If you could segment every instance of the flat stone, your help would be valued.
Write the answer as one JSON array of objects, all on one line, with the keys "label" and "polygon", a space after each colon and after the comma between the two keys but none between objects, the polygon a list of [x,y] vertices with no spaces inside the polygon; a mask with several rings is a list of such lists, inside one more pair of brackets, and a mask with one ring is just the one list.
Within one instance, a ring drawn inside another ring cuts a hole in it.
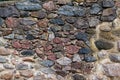
[{"label": "flat stone", "polygon": [[96,27],[100,22],[100,20],[98,18],[94,17],[90,17],[89,19],[88,17],[89,26],[92,27]]},{"label": "flat stone", "polygon": [[57,0],[57,4],[66,4],[71,3],[71,0]]},{"label": "flat stone", "polygon": [[[60,26],[51,26],[50,28],[53,32],[56,32],[61,31],[62,27]],[[54,34],[55,34],[56,33],[54,33]]]},{"label": "flat stone", "polygon": [[9,7],[0,8],[0,17],[6,18],[7,17],[11,17],[9,16],[13,17],[11,16],[17,16],[18,18],[20,14],[19,13],[17,9],[13,6],[7,6]]},{"label": "flat stone", "polygon": [[66,21],[71,24],[76,23],[74,22],[78,20],[74,17],[68,17],[67,16]]},{"label": "flat stone", "polygon": [[14,65],[7,63],[2,65],[5,67],[3,68],[8,69],[14,69],[15,68]]},{"label": "flat stone", "polygon": [[19,24],[19,22],[17,18],[8,17],[5,21],[6,26],[9,28],[13,28],[18,26]]},{"label": "flat stone", "polygon": [[96,47],[100,50],[104,49],[105,50],[111,49],[113,46],[113,44],[106,41],[101,40],[97,40],[95,43]]},{"label": "flat stone", "polygon": [[84,57],[84,60],[87,62],[95,62],[97,59],[95,57],[91,56],[88,56],[88,55]]},{"label": "flat stone", "polygon": [[62,26],[65,24],[63,20],[60,18],[54,18],[56,19],[52,19],[51,18],[50,23],[55,24]]},{"label": "flat stone", "polygon": [[115,77],[120,76],[120,64],[118,63],[112,63],[110,64],[103,64],[103,69],[106,75],[109,76]]},{"label": "flat stone", "polygon": [[61,76],[64,77],[67,75],[66,71],[56,71],[56,74]]},{"label": "flat stone", "polygon": [[8,49],[3,47],[0,47],[0,55],[5,56],[10,55],[10,53]]},{"label": "flat stone", "polygon": [[57,37],[56,36],[53,40],[53,42],[57,44],[62,43],[62,42],[61,38]]},{"label": "flat stone", "polygon": [[112,23],[106,22],[104,22],[100,24],[100,30],[103,31],[107,32],[111,31]]},{"label": "flat stone", "polygon": [[91,53],[91,50],[89,48],[85,47],[82,48],[78,50],[80,51],[77,53],[82,54],[87,54]]},{"label": "flat stone", "polygon": [[32,3],[28,1],[24,2],[19,2],[15,3],[15,7],[16,5],[17,9],[27,11],[32,11],[39,10],[43,7],[39,4],[37,3]]},{"label": "flat stone", "polygon": [[22,51],[21,54],[24,56],[33,56],[35,52],[32,50],[24,50],[26,51]]},{"label": "flat stone", "polygon": [[50,13],[50,15],[49,13],[47,17],[50,19],[52,19],[58,16],[58,14],[52,13]]},{"label": "flat stone", "polygon": [[65,47],[66,48],[65,51],[70,54],[76,54],[79,50],[79,48],[78,47],[73,45],[70,45]]},{"label": "flat stone", "polygon": [[88,23],[87,19],[79,18],[78,19],[74,24],[74,26],[78,29],[85,29],[89,27],[89,23]]},{"label": "flat stone", "polygon": [[113,21],[116,17],[117,16],[116,13],[116,9],[112,8],[106,8],[108,9],[104,9],[102,14],[101,19],[103,21]]},{"label": "flat stone", "polygon": [[110,54],[109,57],[111,61],[116,62],[120,62],[120,54]]},{"label": "flat stone", "polygon": [[55,61],[56,59],[56,55],[54,54],[47,56],[47,59],[50,60]]},{"label": "flat stone", "polygon": [[10,71],[3,71],[1,74],[0,79],[5,80],[11,80],[13,76],[13,73]]},{"label": "flat stone", "polygon": [[67,65],[71,63],[72,62],[71,59],[70,59],[66,57],[62,57],[62,58],[56,60],[56,62],[60,64],[61,65]]},{"label": "flat stone", "polygon": [[15,34],[13,33],[11,34],[10,34],[6,36],[3,37],[6,39],[14,39],[15,38]]},{"label": "flat stone", "polygon": [[43,8],[45,8],[45,9],[50,11],[55,9],[56,8],[54,2],[52,1],[48,1],[50,2],[47,2],[43,4]]},{"label": "flat stone", "polygon": [[31,70],[22,70],[21,72],[20,70],[20,75],[25,77],[29,78],[33,76],[33,71]]},{"label": "flat stone", "polygon": [[74,0],[79,3],[84,2],[84,0]]},{"label": "flat stone", "polygon": [[44,11],[39,11],[37,12],[31,12],[31,16],[36,18],[41,19],[45,18],[47,15],[48,14]]},{"label": "flat stone", "polygon": [[0,56],[0,63],[6,63],[7,61],[8,60],[4,57]]},{"label": "flat stone", "polygon": [[43,27],[44,28],[48,26],[48,24],[49,20],[47,19],[43,19],[38,21],[38,25],[39,27]]},{"label": "flat stone", "polygon": [[86,80],[86,78],[82,75],[76,74],[73,76],[73,80]]},{"label": "flat stone", "polygon": [[4,21],[1,17],[0,19],[0,26],[2,26],[4,22]]},{"label": "flat stone", "polygon": [[78,54],[74,54],[73,57],[73,62],[78,62],[82,61],[79,55]]},{"label": "flat stone", "polygon": [[6,40],[2,37],[0,37],[0,46],[5,46],[7,44],[7,40]]},{"label": "flat stone", "polygon": [[75,35],[75,36],[77,40],[81,40],[86,42],[87,41],[88,41],[87,37],[88,37],[86,33],[80,32]]},{"label": "flat stone", "polygon": [[62,25],[62,30],[65,31],[69,31],[74,29],[71,25],[67,24],[63,26]]},{"label": "flat stone", "polygon": [[40,71],[46,74],[54,74],[56,72],[52,69],[50,68],[41,68]]},{"label": "flat stone", "polygon": [[54,62],[50,60],[43,60],[41,63],[42,65],[46,67],[50,67],[54,65]]},{"label": "flat stone", "polygon": [[107,8],[111,7],[115,7],[113,6],[115,5],[114,0],[103,0],[102,2],[102,6]]},{"label": "flat stone", "polygon": [[28,69],[28,65],[23,63],[18,63],[20,64],[16,64],[15,66],[17,70],[27,70]]},{"label": "flat stone", "polygon": [[90,14],[98,14],[102,9],[102,7],[98,4],[96,3],[92,5],[90,10]]},{"label": "flat stone", "polygon": [[31,25],[29,26],[36,24],[36,22],[33,18],[27,17],[29,18],[22,18],[20,21],[21,26],[22,25],[26,25],[24,26],[29,25]]},{"label": "flat stone", "polygon": [[26,37],[27,40],[34,40],[36,38],[31,34],[27,34]]}]

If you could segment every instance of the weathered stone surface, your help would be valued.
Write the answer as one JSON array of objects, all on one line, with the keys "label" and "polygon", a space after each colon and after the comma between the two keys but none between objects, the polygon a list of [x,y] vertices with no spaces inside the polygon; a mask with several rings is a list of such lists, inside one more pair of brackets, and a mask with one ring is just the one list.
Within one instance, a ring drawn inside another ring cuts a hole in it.
[{"label": "weathered stone surface", "polygon": [[61,38],[57,37],[56,36],[53,40],[53,42],[57,44],[62,43],[62,42]]},{"label": "weathered stone surface", "polygon": [[45,18],[47,15],[48,14],[44,11],[39,11],[37,12],[31,12],[31,16],[36,18],[41,19]]},{"label": "weathered stone surface", "polygon": [[120,54],[110,54],[109,57],[111,61],[116,62],[120,62]]},{"label": "weathered stone surface", "polygon": [[96,27],[100,22],[100,20],[99,19],[95,17],[92,17],[88,19],[89,25],[91,27]]},{"label": "weathered stone surface", "polygon": [[97,59],[95,57],[91,56],[88,56],[88,55],[84,57],[84,60],[87,62],[95,62]]},{"label": "weathered stone surface", "polygon": [[109,8],[110,7],[114,7],[114,0],[103,0],[102,2],[102,6],[105,7]]},{"label": "weathered stone surface", "polygon": [[64,4],[71,3],[71,0],[57,0],[58,2],[56,3],[60,4]]},{"label": "weathered stone surface", "polygon": [[73,58],[73,62],[78,62],[82,61],[79,55],[78,54],[74,54]]},{"label": "weathered stone surface", "polygon": [[86,48],[82,48],[78,50],[80,51],[77,53],[82,54],[87,54],[91,53],[91,50],[90,49],[85,47]]},{"label": "weathered stone surface", "polygon": [[0,79],[5,80],[11,80],[13,76],[13,73],[10,71],[5,71],[1,73]]},{"label": "weathered stone surface", "polygon": [[120,76],[120,64],[118,63],[112,63],[110,64],[103,64],[103,68],[105,73],[107,76],[111,76],[115,77],[116,76]]},{"label": "weathered stone surface", "polygon": [[10,54],[9,49],[3,48],[5,47],[0,47],[0,55],[5,56]]},{"label": "weathered stone surface", "polygon": [[102,7],[98,4],[93,4],[90,10],[90,14],[98,14],[102,9]]},{"label": "weathered stone surface", "polygon": [[50,67],[54,65],[54,62],[50,60],[43,60],[41,63],[42,65],[46,67]]},{"label": "weathered stone surface", "polygon": [[16,69],[19,70],[24,70],[28,69],[28,65],[23,63],[19,63],[15,65]]},{"label": "weathered stone surface", "polygon": [[22,70],[21,72],[20,70],[20,75],[26,77],[30,78],[31,77],[33,76],[33,71],[31,70]]},{"label": "weathered stone surface", "polygon": [[0,56],[0,63],[6,63],[7,61],[8,60],[4,57]]},{"label": "weathered stone surface", "polygon": [[52,1],[48,1],[50,2],[47,2],[43,4],[43,8],[45,8],[45,9],[50,11],[55,9],[56,8],[54,2]]},{"label": "weathered stone surface", "polygon": [[52,19],[51,18],[50,23],[55,24],[62,26],[65,24],[63,20],[60,18],[54,18],[56,19]]},{"label": "weathered stone surface", "polygon": [[71,63],[72,62],[71,59],[70,59],[66,57],[62,57],[62,58],[56,60],[58,64],[59,63],[61,65],[67,65]]},{"label": "weathered stone surface", "polygon": [[65,47],[66,48],[66,52],[70,54],[76,54],[79,50],[79,48],[78,47],[73,45],[70,45]]},{"label": "weathered stone surface", "polygon": [[67,16],[66,21],[71,24],[75,23],[76,20],[78,20],[74,17],[68,17]]},{"label": "weathered stone surface", "polygon": [[111,31],[112,23],[104,22],[100,24],[100,30],[103,31],[107,32]]},{"label": "weathered stone surface", "polygon": [[0,19],[0,26],[2,26],[4,22],[4,21],[1,17]]},{"label": "weathered stone surface", "polygon": [[102,14],[101,19],[103,21],[113,21],[116,17],[116,10],[113,8],[107,8],[109,9],[104,9]]},{"label": "weathered stone surface", "polygon": [[18,18],[19,14],[19,13],[17,9],[13,6],[7,6],[9,7],[0,8],[0,17],[6,18],[7,17],[11,17],[9,16],[13,17],[11,16],[17,16]]},{"label": "weathered stone surface", "polygon": [[84,41],[87,41],[88,40],[87,35],[86,33],[80,32],[75,35],[76,39]]},{"label": "weathered stone surface", "polygon": [[96,47],[100,50],[104,49],[105,50],[111,49],[113,46],[113,44],[106,41],[100,40],[99,40],[95,42]]},{"label": "weathered stone surface", "polygon": [[21,54],[24,56],[30,56],[34,55],[35,52],[32,50],[24,50],[26,51],[22,51]]},{"label": "weathered stone surface", "polygon": [[73,77],[74,80],[86,80],[86,79],[83,75],[75,74]]},{"label": "weathered stone surface", "polygon": [[19,2],[15,3],[15,7],[16,5],[17,9],[22,10],[29,11],[40,10],[42,8],[40,4],[36,3],[32,3],[28,1],[24,2]]}]

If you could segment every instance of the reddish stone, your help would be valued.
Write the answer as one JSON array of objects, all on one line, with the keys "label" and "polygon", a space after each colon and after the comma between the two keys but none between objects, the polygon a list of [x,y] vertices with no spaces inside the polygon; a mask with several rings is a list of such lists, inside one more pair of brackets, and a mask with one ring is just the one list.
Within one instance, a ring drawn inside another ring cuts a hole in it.
[{"label": "reddish stone", "polygon": [[52,45],[48,45],[43,48],[45,49],[43,50],[48,51],[52,49]]},{"label": "reddish stone", "polygon": [[42,19],[44,20],[39,20],[38,22],[38,26],[41,27],[47,27],[48,25],[48,19]]},{"label": "reddish stone", "polygon": [[17,27],[18,24],[18,20],[16,18],[8,17],[5,21],[5,22],[8,28],[9,27],[10,28]]},{"label": "reddish stone", "polygon": [[50,51],[49,52],[45,52],[44,54],[49,56],[55,54]]},{"label": "reddish stone", "polygon": [[43,8],[45,8],[45,9],[50,11],[55,9],[55,5],[53,1],[49,1],[49,2],[43,4]]},{"label": "reddish stone", "polygon": [[13,47],[19,49],[21,48],[21,45],[19,41],[14,41],[12,44]]},{"label": "reddish stone", "polygon": [[79,50],[79,48],[78,47],[73,45],[70,45],[65,47],[66,48],[65,51],[70,54],[74,54],[78,52]]},{"label": "reddish stone", "polygon": [[54,60],[52,61],[56,60],[56,56],[53,54],[54,55],[49,55],[47,58],[50,60]]},{"label": "reddish stone", "polygon": [[26,40],[22,41],[20,41],[21,45],[21,48],[25,49],[29,49],[31,45],[31,42]]},{"label": "reddish stone", "polygon": [[57,37],[53,39],[53,42],[57,44],[62,43],[62,40],[58,37]]},{"label": "reddish stone", "polygon": [[20,70],[20,75],[25,77],[29,78],[33,76],[33,71],[31,70],[22,70],[21,72]]},{"label": "reddish stone", "polygon": [[35,50],[37,54],[41,54],[39,55],[43,54],[43,49],[41,48],[36,48]]}]

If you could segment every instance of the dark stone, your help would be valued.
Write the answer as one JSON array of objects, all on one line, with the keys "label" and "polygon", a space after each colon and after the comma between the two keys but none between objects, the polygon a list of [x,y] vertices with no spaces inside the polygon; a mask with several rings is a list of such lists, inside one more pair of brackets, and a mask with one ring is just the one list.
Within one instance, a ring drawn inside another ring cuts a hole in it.
[{"label": "dark stone", "polygon": [[78,50],[80,51],[77,53],[82,54],[87,54],[91,53],[91,50],[88,48],[85,47]]},{"label": "dark stone", "polygon": [[56,71],[57,74],[63,77],[65,77],[67,75],[66,71]]},{"label": "dark stone", "polygon": [[78,19],[74,24],[74,26],[78,29],[85,29],[89,27],[89,23],[88,23],[87,19],[82,18],[78,18]]},{"label": "dark stone", "polygon": [[90,10],[90,14],[98,14],[102,9],[102,7],[98,4],[93,4]]},{"label": "dark stone", "polygon": [[26,51],[22,51],[21,54],[24,56],[30,56],[34,55],[35,52],[32,50],[24,50]]},{"label": "dark stone", "polygon": [[25,70],[29,68],[27,64],[19,63],[20,64],[16,64],[15,66],[17,70]]},{"label": "dark stone", "polygon": [[0,20],[0,26],[3,26],[1,25],[5,22],[4,21],[1,17]]},{"label": "dark stone", "polygon": [[71,25],[67,24],[63,26],[62,25],[62,30],[65,31],[69,31],[74,29]]},{"label": "dark stone", "polygon": [[120,62],[120,54],[110,54],[109,57],[111,61],[116,62]]},{"label": "dark stone", "polygon": [[23,17],[29,17],[30,15],[28,11],[20,11],[20,16]]},{"label": "dark stone", "polygon": [[42,65],[46,67],[50,67],[54,65],[54,62],[50,60],[43,60],[41,63]]},{"label": "dark stone", "polygon": [[85,80],[87,79],[83,76],[78,74],[76,74],[73,76],[73,80]]},{"label": "dark stone", "polygon": [[64,48],[63,46],[58,44],[59,45],[55,46],[54,47],[52,50],[52,52],[61,52],[65,49]]},{"label": "dark stone", "polygon": [[19,13],[17,9],[13,6],[7,6],[9,7],[0,8],[0,17],[6,18],[7,17],[19,17],[20,14]]},{"label": "dark stone", "polygon": [[89,62],[95,62],[96,60],[96,58],[92,56],[88,55],[84,57],[84,61]]},{"label": "dark stone", "polygon": [[51,18],[50,23],[55,24],[62,26],[65,24],[63,20],[59,18],[55,18],[57,19],[52,19]]},{"label": "dark stone", "polygon": [[106,8],[108,9],[104,9],[102,14],[101,19],[103,21],[112,21],[117,17],[116,10],[115,8]]},{"label": "dark stone", "polygon": [[103,49],[106,50],[113,48],[113,44],[109,42],[101,40],[97,40],[96,42],[95,40],[95,44],[98,49],[101,50]]},{"label": "dark stone", "polygon": [[15,6],[18,7],[16,8],[20,10],[31,11],[40,10],[42,8],[40,4],[36,3],[32,3],[32,2],[27,1],[25,2],[19,2],[15,3]]},{"label": "dark stone", "polygon": [[102,3],[103,7],[109,8],[110,7],[114,7],[114,0],[103,0]]},{"label": "dark stone", "polygon": [[78,20],[74,17],[68,17],[67,19],[66,17],[66,22],[70,23],[71,24],[75,23],[76,20]]},{"label": "dark stone", "polygon": [[84,42],[88,41],[88,40],[87,36],[88,37],[86,33],[80,32],[79,33],[78,32],[76,36],[75,34],[76,39],[79,40],[86,41]]},{"label": "dark stone", "polygon": [[30,40],[34,40],[36,38],[31,34],[27,34],[26,39]]}]

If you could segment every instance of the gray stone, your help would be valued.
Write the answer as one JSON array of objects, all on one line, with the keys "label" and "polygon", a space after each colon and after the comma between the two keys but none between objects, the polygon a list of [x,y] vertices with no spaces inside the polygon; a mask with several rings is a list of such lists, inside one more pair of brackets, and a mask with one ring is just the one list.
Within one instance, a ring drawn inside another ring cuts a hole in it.
[{"label": "gray stone", "polygon": [[7,61],[7,59],[5,57],[1,56],[0,57],[0,63],[6,63]]},{"label": "gray stone", "polygon": [[36,24],[36,20],[35,22],[32,18],[24,18],[20,20],[20,24],[23,25],[32,25]]},{"label": "gray stone", "polygon": [[15,66],[17,70],[24,70],[29,69],[28,65],[23,63],[18,63],[20,64],[16,64]]},{"label": "gray stone", "polygon": [[114,0],[103,0],[102,3],[103,7],[109,8],[110,7],[114,7]]},{"label": "gray stone", "polygon": [[11,34],[10,34],[6,36],[4,36],[4,38],[9,39],[14,39],[15,34],[13,33]]},{"label": "gray stone", "polygon": [[60,18],[53,18],[55,19],[51,19],[50,22],[50,23],[55,24],[62,26],[65,24],[63,20]]},{"label": "gray stone", "polygon": [[110,54],[109,57],[111,61],[116,62],[120,62],[120,54]]},{"label": "gray stone", "polygon": [[18,7],[16,8],[20,10],[31,11],[39,10],[43,7],[41,5],[37,3],[33,3],[28,1],[24,2],[19,2],[15,3],[15,6]]},{"label": "gray stone", "polygon": [[15,67],[11,64],[7,63],[2,65],[5,67],[3,68],[8,69],[14,69]]},{"label": "gray stone", "polygon": [[50,60],[43,60],[41,63],[42,65],[46,67],[50,67],[54,65],[54,62]]},{"label": "gray stone", "polygon": [[7,18],[5,17],[16,16],[18,17],[20,15],[17,9],[13,6],[9,6],[7,7],[2,8],[1,6],[0,11],[0,17]]},{"label": "gray stone", "polygon": [[73,80],[86,80],[86,78],[82,75],[76,74],[73,76]]},{"label": "gray stone", "polygon": [[90,17],[92,18],[88,18],[89,26],[92,27],[96,27],[100,22],[100,20],[99,19],[95,17]]},{"label": "gray stone", "polygon": [[2,26],[4,22],[4,21],[1,17],[0,19],[0,26]]},{"label": "gray stone", "polygon": [[112,63],[110,64],[103,64],[103,68],[104,72],[107,76],[117,77],[120,76],[120,64],[118,63]]},{"label": "gray stone", "polygon": [[72,62],[71,59],[70,59],[66,57],[63,57],[58,59],[55,61],[61,65],[67,65],[71,63]]},{"label": "gray stone", "polygon": [[41,68],[40,71],[46,74],[54,74],[55,73],[53,69],[49,68]]},{"label": "gray stone", "polygon": [[90,14],[98,14],[102,9],[102,7],[98,4],[94,3],[96,4],[93,4],[90,10]]},{"label": "gray stone", "polygon": [[73,59],[74,62],[78,62],[82,61],[79,55],[78,54],[74,54]]}]

